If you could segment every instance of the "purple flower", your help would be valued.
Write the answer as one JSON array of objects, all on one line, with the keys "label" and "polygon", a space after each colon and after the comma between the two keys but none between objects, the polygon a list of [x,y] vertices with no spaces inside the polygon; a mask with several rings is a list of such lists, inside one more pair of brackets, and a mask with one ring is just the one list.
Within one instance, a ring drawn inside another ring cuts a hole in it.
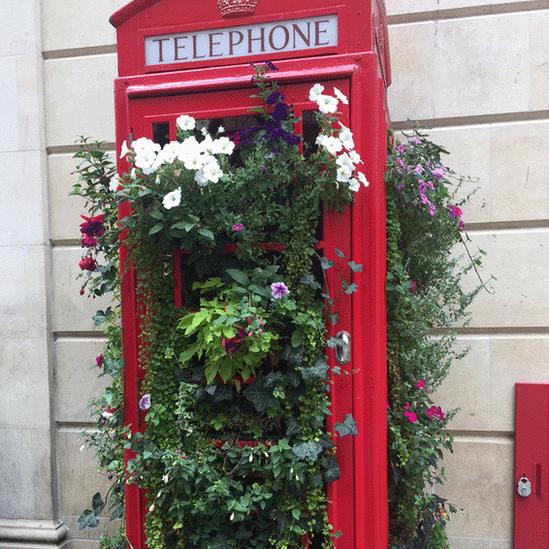
[{"label": "purple flower", "polygon": [[432,174],[436,179],[441,180],[445,177],[445,171],[443,167],[439,167],[432,170]]},{"label": "purple flower", "polygon": [[413,145],[417,145],[421,144],[421,139],[416,136],[411,136],[413,137],[409,138],[409,142]]},{"label": "purple flower", "polygon": [[417,175],[421,175],[425,169],[419,164],[415,166],[414,171]]},{"label": "purple flower", "polygon": [[269,60],[265,60],[267,61],[264,61],[264,65],[266,66],[267,70],[273,71],[277,71],[279,70],[277,66]]},{"label": "purple flower", "polygon": [[301,137],[297,135],[284,131],[283,130],[282,137],[289,145],[298,145],[301,141]]},{"label": "purple flower", "polygon": [[267,97],[266,102],[266,103],[270,105],[274,105],[278,103],[279,101],[283,101],[285,99],[284,98],[283,94],[279,91],[274,91]]},{"label": "purple flower", "polygon": [[232,232],[237,233],[239,233],[244,230],[245,226],[241,223],[234,223],[232,226]]},{"label": "purple flower", "polygon": [[139,401],[139,408],[143,411],[144,411],[148,410],[151,406],[151,398],[150,394],[144,394]]},{"label": "purple flower", "polygon": [[288,117],[289,111],[290,111],[289,106],[284,103],[277,103],[273,111],[272,116],[275,121],[280,122]]},{"label": "purple flower", "polygon": [[102,354],[101,354],[97,356],[96,357],[96,365],[99,369],[100,368],[102,367],[104,362],[104,358]]},{"label": "purple flower", "polygon": [[400,154],[404,154],[406,150],[406,146],[403,144],[399,144],[397,147],[397,152]]},{"label": "purple flower", "polygon": [[271,291],[273,299],[278,300],[282,299],[283,298],[289,294],[290,292],[288,288],[285,283],[281,282],[278,282],[271,284]]}]

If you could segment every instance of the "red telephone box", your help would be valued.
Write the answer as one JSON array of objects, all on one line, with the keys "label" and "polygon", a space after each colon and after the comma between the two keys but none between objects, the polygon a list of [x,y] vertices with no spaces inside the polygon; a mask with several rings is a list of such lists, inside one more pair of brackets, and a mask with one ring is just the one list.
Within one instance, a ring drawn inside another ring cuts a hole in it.
[{"label": "red telephone box", "polygon": [[[345,367],[352,375],[338,377],[331,395],[332,423],[340,421],[352,409],[359,435],[338,440],[336,448],[342,476],[328,487],[329,518],[335,529],[345,533],[336,543],[339,549],[382,549],[387,547],[388,527],[387,509],[386,432],[385,207],[384,177],[387,123],[386,92],[390,75],[384,0],[134,0],[112,15],[111,22],[117,29],[119,77],[115,83],[116,129],[118,150],[123,141],[144,136],[163,144],[176,136],[175,119],[183,112],[199,120],[221,119],[226,126],[237,128],[242,118],[249,114],[251,86],[250,62],[275,61],[278,68],[275,78],[301,120],[296,130],[306,135],[312,104],[307,95],[312,84],[336,85],[351,100],[342,117],[354,133],[357,150],[363,155],[370,187],[359,192],[353,206],[342,213],[325,213],[320,248],[338,248],[365,268],[354,276],[360,291],[341,302],[338,329],[349,333],[352,359]],[[125,367],[125,422],[135,433],[144,427],[138,408],[139,385],[145,374],[137,366],[138,336],[135,274],[128,270],[123,278],[122,314]],[[145,509],[144,494],[133,485],[126,488],[127,535],[132,548],[146,547],[143,530]],[[118,160],[120,173],[128,168],[124,160]],[[176,300],[182,296],[176,287]]]}]

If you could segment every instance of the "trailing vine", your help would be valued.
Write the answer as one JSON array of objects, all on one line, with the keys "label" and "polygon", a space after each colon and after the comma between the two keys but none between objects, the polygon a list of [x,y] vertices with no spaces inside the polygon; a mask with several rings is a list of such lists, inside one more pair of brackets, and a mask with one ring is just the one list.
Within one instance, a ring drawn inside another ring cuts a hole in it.
[{"label": "trailing vine", "polygon": [[[267,72],[277,68],[270,63],[256,67],[255,124],[229,136],[214,122],[199,130],[195,119],[185,114],[178,117],[178,140],[161,147],[144,137],[123,145],[121,153],[128,161],[130,171],[118,177],[94,143],[82,142],[80,180],[73,193],[86,197],[92,209],[93,239],[82,238],[86,250],[80,266],[87,275],[82,289],[99,296],[112,288],[119,295],[120,278],[114,275],[111,287],[101,286],[104,276],[118,271],[115,250],[122,236],[137,278],[139,337],[139,367],[147,373],[139,389],[139,407],[146,418],[147,430],[131,434],[121,426],[122,411],[120,370],[112,371],[117,399],[107,403],[104,396],[93,404],[100,431],[87,437],[100,456],[100,465],[117,475],[117,512],[124,483],[136,484],[147,492],[146,537],[149,548],[299,548],[307,538],[313,547],[332,547],[334,539],[346,533],[334,531],[327,518],[325,485],[339,477],[334,438],[357,434],[351,414],[331,432],[325,431],[331,379],[325,349],[337,343],[326,338],[326,322],[338,322],[333,310],[337,288],[327,288],[323,271],[338,269],[347,295],[357,290],[348,280],[359,267],[336,249],[337,262],[318,257],[315,247],[322,208],[339,209],[352,203],[354,193],[367,183],[350,131],[339,121],[338,104],[348,100],[337,88],[330,97],[319,83],[311,89],[310,100],[317,103],[319,136],[315,144],[303,144],[293,128],[298,119]],[[115,347],[120,361],[120,338],[116,310],[110,309],[95,316],[98,322],[107,322],[111,334],[107,358]],[[81,526],[95,526],[106,503],[99,493],[80,519]],[[183,307],[174,304],[174,254],[181,259]],[[132,211],[117,227],[114,213],[122,202],[130,202]],[[132,449],[135,453],[124,471],[121,448]],[[114,541],[103,540],[103,546],[126,545],[123,536]]]},{"label": "trailing vine", "polygon": [[390,141],[386,176],[387,190],[387,310],[389,406],[388,414],[389,458],[390,547],[397,549],[439,549],[448,547],[446,526],[455,507],[436,494],[436,486],[443,482],[445,474],[440,464],[444,451],[452,451],[452,438],[445,431],[456,410],[445,411],[434,400],[434,393],[446,377],[452,363],[466,354],[454,350],[455,334],[452,327],[468,322],[467,308],[477,294],[485,286],[482,282],[472,292],[462,290],[461,281],[469,271],[479,269],[484,252],[480,250],[473,255],[468,252],[461,207],[472,197],[461,192],[464,180],[442,164],[442,156],[447,151],[432,142],[422,132],[414,131],[400,141]]}]

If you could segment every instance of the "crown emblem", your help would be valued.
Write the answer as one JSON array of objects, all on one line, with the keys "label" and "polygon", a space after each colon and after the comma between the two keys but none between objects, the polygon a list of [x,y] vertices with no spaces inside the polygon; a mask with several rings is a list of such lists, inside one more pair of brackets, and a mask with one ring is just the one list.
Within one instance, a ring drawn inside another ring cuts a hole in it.
[{"label": "crown emblem", "polygon": [[259,0],[217,0],[218,6],[223,17],[235,17],[247,15],[253,15]]}]

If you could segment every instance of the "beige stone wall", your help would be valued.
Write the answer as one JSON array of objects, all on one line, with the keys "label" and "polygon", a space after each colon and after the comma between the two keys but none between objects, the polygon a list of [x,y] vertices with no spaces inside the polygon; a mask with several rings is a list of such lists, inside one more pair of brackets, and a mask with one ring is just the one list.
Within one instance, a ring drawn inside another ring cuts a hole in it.
[{"label": "beige stone wall", "polygon": [[[433,138],[451,150],[450,165],[477,178],[480,189],[474,204],[464,212],[471,240],[489,252],[485,272],[496,274],[495,295],[482,295],[474,306],[472,325],[460,331],[460,345],[472,347],[469,357],[455,367],[439,398],[446,407],[459,406],[463,410],[451,427],[456,437],[455,454],[447,459],[448,481],[445,492],[463,511],[452,521],[453,548],[509,549],[512,535],[513,389],[515,381],[548,378],[549,349],[548,272],[549,256],[549,22],[548,0],[388,0],[394,83],[389,94],[392,117],[396,129],[406,129],[411,118],[432,129]],[[47,229],[19,225],[8,215],[0,216],[3,266],[13,264],[13,273],[30,265],[51,263],[49,289],[45,292],[46,276],[34,281],[31,269],[24,284],[35,293],[22,293],[22,277],[0,292],[14,308],[30,300],[39,303],[45,294],[52,296],[35,344],[28,343],[33,332],[26,332],[27,348],[17,341],[17,353],[29,351],[28,365],[51,348],[51,383],[43,379],[54,431],[40,430],[54,441],[53,489],[59,514],[68,524],[77,549],[95,547],[94,534],[77,532],[74,521],[95,489],[107,483],[94,472],[93,457],[79,450],[79,433],[88,423],[84,403],[100,389],[92,367],[103,340],[89,319],[99,304],[80,299],[77,280],[79,201],[65,198],[72,185],[74,141],[78,133],[104,140],[113,148],[114,136],[112,82],[116,72],[115,37],[107,18],[124,0],[41,0],[41,15],[34,13],[36,26],[41,23],[41,39],[29,46],[16,40],[0,51],[12,51],[17,60],[0,58],[2,81],[16,82],[16,88],[6,91],[18,109],[1,116],[11,125],[17,116],[17,147],[0,139],[0,163],[19,167],[11,172],[18,181],[28,182],[30,172],[39,192],[47,192],[42,203]],[[0,12],[24,18],[26,2],[3,0]],[[46,118],[41,141],[23,124],[42,112]],[[44,71],[43,111],[39,111],[43,91],[32,87]],[[14,368],[20,363],[2,346],[2,356]],[[15,336],[28,328],[11,320]],[[35,219],[34,212],[25,207],[25,220]],[[2,326],[2,339],[13,338]],[[9,313],[9,307],[0,309],[2,315]]]}]

